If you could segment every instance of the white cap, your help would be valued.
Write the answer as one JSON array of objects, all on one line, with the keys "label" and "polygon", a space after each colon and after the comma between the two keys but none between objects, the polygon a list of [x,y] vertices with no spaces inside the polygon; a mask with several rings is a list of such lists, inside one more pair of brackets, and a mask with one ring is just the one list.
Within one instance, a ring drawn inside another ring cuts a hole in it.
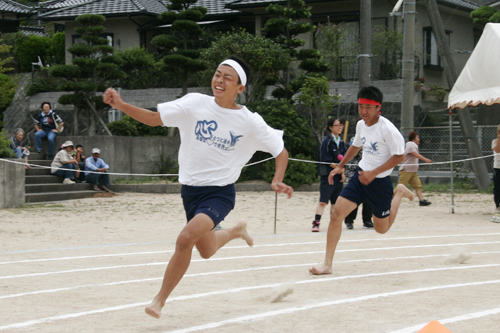
[{"label": "white cap", "polygon": [[61,147],[62,148],[64,148],[70,146],[74,146],[72,141],[67,141],[63,143]]},{"label": "white cap", "polygon": [[92,154],[94,154],[95,153],[100,154],[100,149],[98,148],[93,148],[92,150]]}]

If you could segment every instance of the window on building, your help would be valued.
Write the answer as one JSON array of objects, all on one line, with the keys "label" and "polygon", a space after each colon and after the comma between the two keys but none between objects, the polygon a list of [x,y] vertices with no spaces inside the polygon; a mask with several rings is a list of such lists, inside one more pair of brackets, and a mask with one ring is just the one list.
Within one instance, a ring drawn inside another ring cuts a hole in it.
[{"label": "window on building", "polygon": [[[110,33],[103,33],[105,34],[101,34],[100,36],[107,39],[108,41],[108,45],[114,47],[114,34]],[[74,34],[76,35],[72,35],[72,44],[83,43],[88,43],[78,34]]]},{"label": "window on building", "polygon": [[[440,56],[439,56],[437,44],[435,35],[431,27],[425,27],[423,30],[424,60],[423,64],[425,69],[443,70]],[[451,31],[446,31],[446,38],[449,45],[450,42],[450,37]]]}]

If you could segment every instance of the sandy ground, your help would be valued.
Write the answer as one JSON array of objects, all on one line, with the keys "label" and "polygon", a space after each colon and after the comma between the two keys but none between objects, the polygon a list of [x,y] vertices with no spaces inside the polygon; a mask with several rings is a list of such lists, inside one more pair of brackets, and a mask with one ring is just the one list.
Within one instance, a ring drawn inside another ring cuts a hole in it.
[{"label": "sandy ground", "polygon": [[[173,252],[176,238],[186,222],[179,194],[152,195],[127,193],[109,198],[95,198],[29,206],[21,209],[0,209],[0,331],[13,332],[191,332],[415,332],[432,320],[439,320],[452,332],[497,332],[500,325],[500,224],[489,220],[494,211],[492,195],[458,193],[455,197],[455,214],[450,214],[450,195],[426,193],[431,206],[421,207],[405,199],[394,227],[385,235],[361,228],[360,212],[353,231],[344,229],[335,258],[333,275],[313,276],[308,273],[308,267],[323,260],[328,219],[325,211],[320,233],[309,232],[319,193],[296,192],[291,200],[278,196],[276,230],[274,234],[275,192],[239,192],[235,209],[222,224],[226,227],[234,226],[241,217],[247,219],[250,233],[255,237],[255,247],[249,248],[242,239],[233,241],[208,260],[201,259],[195,249],[191,266],[165,306],[160,320],[144,314],[144,308],[158,291],[166,264]],[[280,295],[285,297],[272,303]]]}]

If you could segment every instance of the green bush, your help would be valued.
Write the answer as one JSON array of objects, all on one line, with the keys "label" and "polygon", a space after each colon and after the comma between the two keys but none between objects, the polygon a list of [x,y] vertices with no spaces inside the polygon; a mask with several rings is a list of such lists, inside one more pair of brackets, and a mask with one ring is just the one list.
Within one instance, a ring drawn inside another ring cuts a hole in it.
[{"label": "green bush", "polygon": [[65,64],[65,32],[58,32],[53,35],[51,39],[51,46],[50,48],[52,58],[53,56],[53,60],[52,62],[56,64]]},{"label": "green bush", "polygon": [[159,65],[155,60],[153,55],[144,48],[134,47],[116,53],[123,61],[120,66],[120,69],[127,73],[127,76],[121,83],[122,88],[127,89],[144,89],[160,87],[164,78],[164,74],[160,75],[158,74],[160,70]]},{"label": "green bush", "polygon": [[[287,170],[284,179],[284,183],[293,187],[296,188],[303,184],[310,184],[314,183],[318,181],[317,168],[315,163],[311,163],[289,160]],[[273,180],[275,169],[275,160],[269,160],[264,163],[262,175],[265,181],[271,182]],[[294,157],[298,159],[308,160],[307,156],[299,154]]]},{"label": "green bush", "polygon": [[168,136],[168,128],[161,126],[153,127],[149,126],[137,121],[131,117],[126,114],[121,120],[115,121],[108,124],[107,125],[112,134],[118,136],[136,136],[145,137],[164,136]]},{"label": "green bush", "polygon": [[30,36],[20,37],[16,38],[16,43],[14,48],[14,52],[19,65],[22,72],[31,72],[33,62],[38,62],[38,57],[40,57],[44,65],[45,65],[50,54],[51,45],[52,43],[50,37],[45,37],[32,35]]},{"label": "green bush", "polygon": [[[14,97],[15,93],[16,84],[14,80],[10,77],[4,74],[0,74],[0,114],[3,113],[8,106],[10,106]],[[1,116],[0,119],[2,118]]]},{"label": "green bush", "polygon": [[290,102],[281,100],[266,100],[254,102],[247,106],[251,111],[259,113],[264,119],[268,125],[276,129],[284,130],[283,138],[286,148],[291,156],[301,154],[309,158],[311,158],[316,155],[316,152],[319,147],[314,139],[313,132],[307,121],[296,109]]},{"label": "green bush", "polygon": [[0,158],[11,158],[16,157],[16,155],[13,151],[10,146],[11,142],[7,135],[7,133],[2,129],[0,132]]},{"label": "green bush", "polygon": [[32,96],[38,93],[45,92],[49,92],[58,91],[57,88],[60,83],[58,78],[49,76],[49,69],[45,68],[41,70],[36,72],[32,79],[30,84],[26,87],[26,96]]}]

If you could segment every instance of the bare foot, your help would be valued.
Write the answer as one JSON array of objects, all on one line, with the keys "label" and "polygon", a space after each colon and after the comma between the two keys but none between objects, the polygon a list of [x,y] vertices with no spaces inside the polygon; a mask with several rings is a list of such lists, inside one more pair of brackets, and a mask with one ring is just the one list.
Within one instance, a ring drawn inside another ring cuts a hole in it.
[{"label": "bare foot", "polygon": [[249,246],[253,246],[254,242],[253,243],[253,238],[249,235],[246,229],[247,223],[245,220],[240,220],[237,224],[236,229],[238,230],[239,236],[240,238],[244,239]]},{"label": "bare foot", "polygon": [[145,312],[151,316],[156,318],[160,318],[161,314],[161,310],[164,304],[163,302],[163,304],[158,300],[155,298],[150,305],[145,308]]},{"label": "bare foot", "polygon": [[402,184],[398,184],[396,189],[396,193],[400,192],[401,194],[402,192],[402,197],[408,198],[411,202],[412,201],[414,200],[414,196],[412,192],[404,185]]},{"label": "bare foot", "polygon": [[332,274],[332,267],[324,264],[318,266],[314,266],[310,269],[309,270],[310,273],[315,275]]}]

